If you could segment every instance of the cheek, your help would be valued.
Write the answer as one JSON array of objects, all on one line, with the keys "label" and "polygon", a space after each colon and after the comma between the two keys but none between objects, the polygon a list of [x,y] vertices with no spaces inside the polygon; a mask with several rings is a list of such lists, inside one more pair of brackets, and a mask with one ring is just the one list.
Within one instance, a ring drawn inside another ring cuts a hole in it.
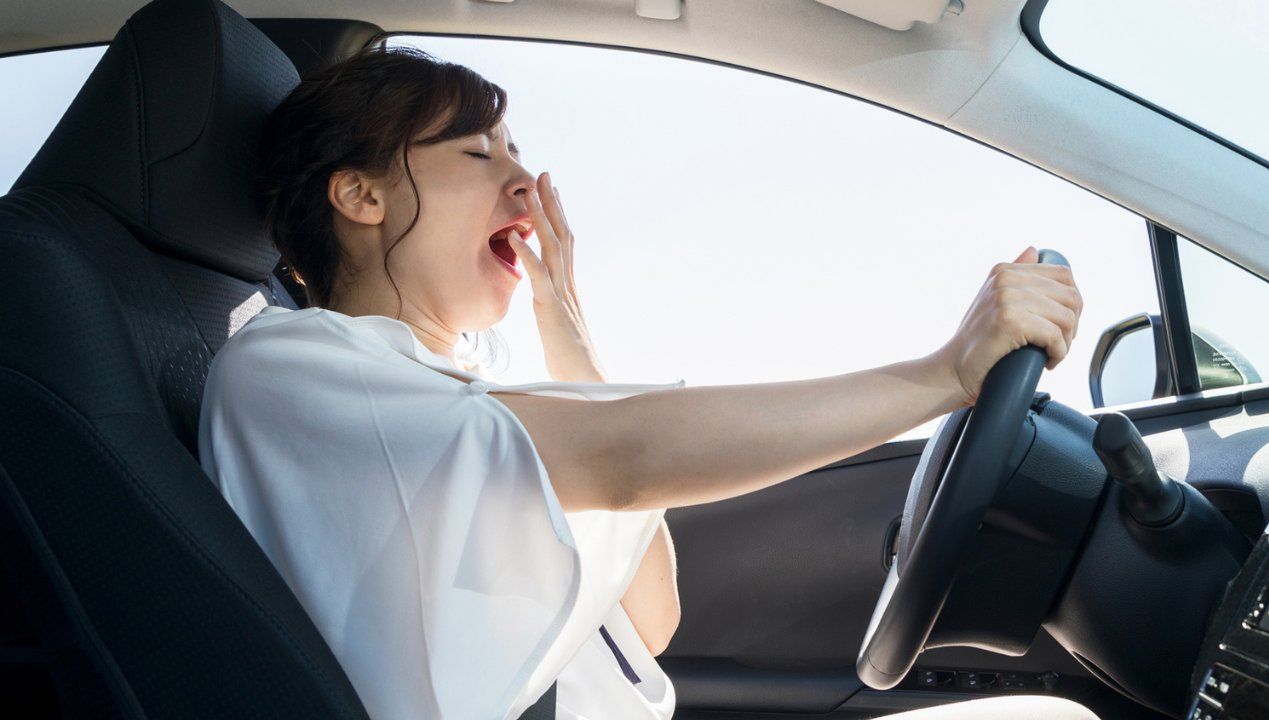
[{"label": "cheek", "polygon": [[[403,278],[419,292],[423,292],[446,305],[461,305],[485,301],[472,291],[473,286],[484,287],[504,279],[487,243],[489,227],[499,219],[494,217],[501,190],[483,176],[471,176],[460,168],[427,167],[416,173],[420,212],[418,220],[405,239],[392,251],[391,262],[394,275]],[[389,213],[393,224],[391,232],[385,226],[385,242],[389,242],[407,228],[414,216],[415,200],[409,181],[399,183],[390,197]],[[430,171],[433,177],[446,177],[446,182],[428,182],[422,170]]]}]

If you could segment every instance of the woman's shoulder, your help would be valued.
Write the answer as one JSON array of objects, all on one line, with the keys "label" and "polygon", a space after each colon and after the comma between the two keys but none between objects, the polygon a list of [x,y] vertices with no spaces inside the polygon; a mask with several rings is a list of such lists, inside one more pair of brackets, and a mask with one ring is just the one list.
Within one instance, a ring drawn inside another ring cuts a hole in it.
[{"label": "woman's shoulder", "polygon": [[377,333],[369,332],[323,308],[307,308],[296,310],[270,306],[258,313],[225,343],[212,361],[207,380],[210,393],[236,387],[247,392],[263,383],[273,387],[330,383],[350,374],[364,372],[366,368],[399,366],[403,363],[400,354]]},{"label": "woman's shoulder", "polygon": [[288,361],[316,361],[341,352],[358,351],[371,356],[378,356],[391,345],[378,332],[367,332],[361,321],[367,318],[354,318],[320,307],[312,307],[295,310],[274,306],[267,306],[247,322],[224,345],[216,358],[249,356],[258,361],[270,357],[284,358]]},{"label": "woman's shoulder", "polygon": [[317,337],[331,334],[335,328],[331,311],[320,307],[293,309],[277,306],[267,306],[246,322],[227,342],[225,346],[240,347],[278,339],[306,337]]}]

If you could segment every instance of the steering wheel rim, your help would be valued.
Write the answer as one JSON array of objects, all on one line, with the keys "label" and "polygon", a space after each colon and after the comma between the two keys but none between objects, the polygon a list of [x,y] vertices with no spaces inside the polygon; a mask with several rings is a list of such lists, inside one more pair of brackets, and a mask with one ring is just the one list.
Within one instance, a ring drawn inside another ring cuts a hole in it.
[{"label": "steering wheel rim", "polygon": [[[1008,353],[987,373],[975,406],[947,415],[927,445],[909,491],[909,506],[915,505],[915,513],[905,507],[905,520],[910,524],[922,509],[921,493],[932,478],[938,485],[930,491],[928,509],[918,527],[910,527],[899,557],[891,567],[857,657],[856,670],[862,683],[879,690],[890,689],[903,680],[921,651],[939,615],[960,563],[998,490],[1005,481],[1009,453],[1021,432],[1048,354],[1033,344]],[[1039,252],[1040,263],[1070,265],[1060,253],[1046,249]]]}]

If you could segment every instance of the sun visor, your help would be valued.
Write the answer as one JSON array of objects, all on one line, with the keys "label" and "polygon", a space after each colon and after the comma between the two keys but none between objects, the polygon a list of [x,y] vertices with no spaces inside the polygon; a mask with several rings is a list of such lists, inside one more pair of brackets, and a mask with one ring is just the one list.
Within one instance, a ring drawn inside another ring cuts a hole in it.
[{"label": "sun visor", "polygon": [[962,0],[816,0],[820,3],[893,30],[904,31],[909,30],[915,22],[936,23],[947,13],[959,15],[964,6]]}]

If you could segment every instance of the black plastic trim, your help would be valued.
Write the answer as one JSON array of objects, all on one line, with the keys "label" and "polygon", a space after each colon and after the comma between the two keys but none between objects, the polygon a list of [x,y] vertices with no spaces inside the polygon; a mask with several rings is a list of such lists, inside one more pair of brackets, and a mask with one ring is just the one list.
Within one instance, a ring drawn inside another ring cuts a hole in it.
[{"label": "black plastic trim", "polygon": [[1146,419],[1184,414],[1204,410],[1239,407],[1257,401],[1269,399],[1269,381],[1255,384],[1216,389],[1136,404],[1106,408],[1099,408],[1088,413],[1094,419],[1107,412],[1114,411],[1121,412],[1134,421]]},{"label": "black plastic trim", "polygon": [[1149,231],[1151,254],[1155,270],[1161,314],[1163,318],[1173,376],[1178,393],[1183,395],[1202,391],[1193,348],[1192,332],[1186,305],[1178,249],[1177,237],[1175,233],[1155,223],[1149,223]]},{"label": "black plastic trim", "polygon": [[657,660],[674,683],[679,701],[676,711],[697,710],[748,712],[809,713],[819,716],[841,706],[861,689],[862,685],[851,668],[790,670],[749,667],[728,658],[706,657],[662,657]]},{"label": "black plastic trim", "polygon": [[1092,81],[1169,119],[1269,169],[1269,160],[1168,110],[1125,89],[1065,61],[1050,49],[1043,39],[1039,29],[1040,18],[1049,0],[1028,0],[1021,13],[1021,28],[1023,33],[1037,51],[1065,69]]},{"label": "black plastic trim", "polygon": [[837,709],[841,712],[864,713],[876,717],[873,713],[882,713],[886,715],[923,709],[954,702],[962,702],[970,700],[990,698],[993,694],[964,692],[943,692],[927,690],[904,690],[896,689],[885,691],[878,691],[866,688],[857,692]]},{"label": "black plastic trim", "polygon": [[104,41],[96,41],[36,48],[0,53],[0,60],[16,57],[69,50],[97,47],[105,48],[110,44],[110,40]]}]

